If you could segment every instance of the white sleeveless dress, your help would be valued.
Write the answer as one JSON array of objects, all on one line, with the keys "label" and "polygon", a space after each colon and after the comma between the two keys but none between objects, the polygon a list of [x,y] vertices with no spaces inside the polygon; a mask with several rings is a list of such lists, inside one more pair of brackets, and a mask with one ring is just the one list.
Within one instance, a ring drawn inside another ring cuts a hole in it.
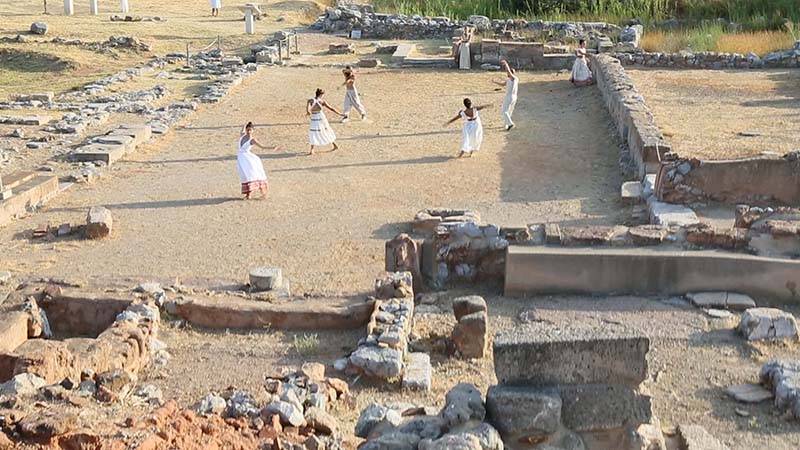
[{"label": "white sleeveless dress", "polygon": [[462,132],[462,139],[461,152],[467,153],[471,153],[479,150],[483,140],[483,129],[481,119],[478,110],[473,110],[474,117],[471,118],[467,116],[465,110],[463,110],[458,113],[464,122]]},{"label": "white sleeveless dress", "polygon": [[238,172],[242,186],[242,193],[246,194],[259,189],[262,186],[266,186],[267,182],[267,176],[260,158],[251,152],[252,145],[251,140],[242,136],[239,141],[239,147],[237,157],[237,166]]},{"label": "white sleeveless dress", "polygon": [[[323,146],[331,144],[336,141],[336,136],[329,123],[322,109],[317,112],[312,112],[310,119],[309,138],[309,144],[315,146]],[[320,102],[317,99],[313,99],[311,107],[320,106]]]},{"label": "white sleeveless dress", "polygon": [[576,58],[573,66],[570,80],[574,82],[584,82],[592,79],[592,75],[591,71],[588,66],[586,59],[585,53],[578,51],[576,54]]}]

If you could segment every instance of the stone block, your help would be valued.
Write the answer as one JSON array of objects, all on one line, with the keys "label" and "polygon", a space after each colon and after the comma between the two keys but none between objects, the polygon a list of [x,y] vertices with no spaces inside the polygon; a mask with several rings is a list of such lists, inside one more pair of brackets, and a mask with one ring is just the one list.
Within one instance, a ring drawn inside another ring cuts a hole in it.
[{"label": "stone block", "polygon": [[118,128],[110,132],[107,136],[120,135],[129,136],[134,139],[134,146],[137,147],[150,140],[152,136],[152,129],[149,125],[143,124],[126,124],[118,126]]},{"label": "stone block", "polygon": [[749,308],[754,308],[756,305],[754,300],[745,294],[732,293],[719,291],[717,292],[701,292],[687,293],[686,297],[691,303],[697,307],[707,309],[711,308],[722,309],[745,310]]},{"label": "stone block", "polygon": [[398,377],[402,374],[403,366],[403,352],[398,349],[373,346],[361,346],[350,355],[350,363],[364,371],[367,375],[382,378],[394,378]]},{"label": "stone block", "polygon": [[635,181],[630,181],[628,182],[624,182],[621,187],[621,199],[624,204],[634,204],[639,202],[643,200],[643,187],[641,182]]},{"label": "stone block", "polygon": [[417,242],[405,233],[401,233],[391,240],[386,242],[385,249],[385,270],[388,272],[410,272],[412,276],[412,284],[415,292],[421,292],[423,286],[422,281],[421,263],[420,258],[421,249]]},{"label": "stone block", "polygon": [[283,284],[282,272],[280,268],[257,267],[250,270],[249,275],[249,282],[252,290],[257,292],[260,291],[269,291],[281,288]]},{"label": "stone block", "polygon": [[526,386],[495,385],[490,387],[487,393],[486,404],[488,421],[502,434],[504,442],[521,442],[530,441],[530,438],[540,438],[555,433],[560,426],[562,402],[559,394],[555,389]]},{"label": "stone block", "polygon": [[70,154],[70,158],[74,161],[81,162],[88,162],[101,161],[110,165],[121,159],[127,153],[127,146],[116,144],[104,144],[96,143],[79,147]]},{"label": "stone block", "polygon": [[655,199],[655,197],[648,198],[648,206],[651,223],[659,225],[670,226],[690,226],[700,224],[700,220],[696,214],[692,209],[682,205],[661,202]]},{"label": "stone block", "polygon": [[3,314],[0,318],[0,353],[11,353],[28,339],[28,314],[21,312],[9,312]]},{"label": "stone block", "polygon": [[745,311],[741,319],[739,326],[739,330],[742,335],[750,341],[761,340],[797,340],[798,334],[796,319],[792,314],[775,308],[752,308]]},{"label": "stone block", "polygon": [[545,243],[549,245],[560,245],[562,238],[561,230],[559,225],[554,223],[545,224]]},{"label": "stone block", "polygon": [[747,383],[749,384],[742,384],[730,386],[726,390],[726,394],[738,401],[744,403],[759,403],[773,398],[773,393],[766,389],[760,385]]},{"label": "stone block", "polygon": [[405,388],[415,390],[430,391],[432,379],[432,369],[429,354],[418,352],[420,353],[409,353],[403,376],[402,385]]},{"label": "stone block", "polygon": [[26,373],[36,374],[44,379],[48,384],[57,383],[67,377],[78,378],[79,374],[74,367],[74,356],[63,342],[40,339],[30,339],[18,347],[15,352],[18,356],[16,360],[14,370],[15,374]]},{"label": "stone block", "polygon": [[460,355],[465,358],[481,358],[485,356],[488,344],[488,317],[486,311],[475,312],[462,317],[453,329],[452,336],[453,344]]},{"label": "stone block", "polygon": [[647,358],[650,342],[646,336],[619,328],[593,329],[576,325],[569,328],[537,323],[531,323],[498,333],[494,340],[495,373],[500,384],[523,384],[540,385],[563,384],[588,384],[605,383],[609,380],[635,388],[647,378]]},{"label": "stone block", "polygon": [[695,425],[679,425],[678,431],[683,448],[687,450],[729,450],[729,447],[722,443],[709,433],[703,427]]},{"label": "stone block", "polygon": [[113,224],[113,219],[110,210],[101,206],[91,207],[87,215],[85,231],[85,236],[89,239],[101,239],[109,236],[112,230]]},{"label": "stone block", "polygon": [[[582,432],[618,429],[627,426],[637,426],[651,421],[653,417],[651,398],[628,386],[617,384],[592,384],[563,385],[559,386],[562,404],[561,417],[564,426],[578,432]],[[610,377],[609,381],[617,381]]]},{"label": "stone block", "polygon": [[133,137],[126,135],[107,135],[94,138],[93,141],[98,144],[111,145],[118,145],[124,147],[126,151],[130,152],[135,149],[135,142]]},{"label": "stone block", "polygon": [[456,321],[460,321],[464,316],[478,312],[488,312],[486,301],[480,296],[475,295],[473,296],[469,296],[459,297],[453,300],[453,311],[455,315]]}]

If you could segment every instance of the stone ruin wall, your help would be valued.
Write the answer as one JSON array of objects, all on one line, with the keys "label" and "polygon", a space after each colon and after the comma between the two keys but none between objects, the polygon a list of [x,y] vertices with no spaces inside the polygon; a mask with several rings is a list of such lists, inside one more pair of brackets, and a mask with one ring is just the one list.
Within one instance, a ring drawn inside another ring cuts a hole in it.
[{"label": "stone ruin wall", "polygon": [[664,163],[659,170],[656,182],[656,196],[662,201],[687,204],[712,201],[731,204],[770,205],[800,205],[800,152],[795,151],[782,156],[772,155],[764,155],[733,160],[705,161],[694,159],[679,159]]},{"label": "stone ruin wall", "polygon": [[748,54],[711,52],[686,52],[668,53],[639,51],[634,53],[613,53],[609,55],[618,59],[623,66],[634,66],[660,68],[695,69],[712,69],[716,70],[774,68],[795,68],[800,67],[800,40],[790,50],[773,52],[762,57],[752,53]]}]

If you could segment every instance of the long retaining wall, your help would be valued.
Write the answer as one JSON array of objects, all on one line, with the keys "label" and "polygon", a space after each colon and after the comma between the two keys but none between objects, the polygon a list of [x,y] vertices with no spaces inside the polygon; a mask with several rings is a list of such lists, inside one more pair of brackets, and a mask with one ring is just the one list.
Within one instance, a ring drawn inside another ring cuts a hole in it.
[{"label": "long retaining wall", "polygon": [[671,151],[671,147],[655,123],[652,113],[646,105],[642,96],[636,89],[632,79],[627,75],[619,60],[606,54],[599,54],[591,58],[591,70],[605,101],[607,109],[615,124],[619,134],[628,147],[632,158],[637,168],[640,178],[649,173],[653,174],[657,172],[661,160],[664,154]]},{"label": "long retaining wall", "polygon": [[660,168],[656,182],[656,195],[660,200],[672,203],[687,203],[713,201],[732,204],[769,205],[777,204],[795,206],[800,204],[800,152],[793,152],[782,156],[761,156],[731,160],[707,161],[682,159],[666,163]]},{"label": "long retaining wall", "polygon": [[598,294],[648,294],[675,295],[695,291],[728,291],[745,293],[754,297],[790,302],[800,301],[800,261],[711,251],[679,251],[644,249],[559,248],[510,246],[506,258],[505,294],[512,296],[559,293]]},{"label": "long retaining wall", "polygon": [[793,49],[770,53],[762,58],[752,53],[747,55],[735,53],[705,52],[690,52],[666,53],[654,52],[614,53],[610,55],[620,60],[624,66],[635,66],[659,68],[696,69],[712,69],[716,70],[774,68],[795,68],[800,67],[800,40]]}]

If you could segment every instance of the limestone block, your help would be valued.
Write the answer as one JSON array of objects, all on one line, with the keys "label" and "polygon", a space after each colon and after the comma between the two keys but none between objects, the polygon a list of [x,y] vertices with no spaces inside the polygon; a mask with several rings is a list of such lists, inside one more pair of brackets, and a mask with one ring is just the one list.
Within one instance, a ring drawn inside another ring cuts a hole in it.
[{"label": "limestone block", "polygon": [[775,308],[752,308],[745,311],[740,322],[739,329],[740,333],[750,341],[761,340],[777,340],[786,339],[797,340],[798,333],[796,320],[792,314]]},{"label": "limestone block", "polygon": [[88,239],[101,239],[109,236],[112,230],[113,224],[113,219],[110,210],[101,206],[97,206],[90,209],[87,215],[85,231],[85,234]]},{"label": "limestone block", "polygon": [[527,386],[516,386],[496,385],[489,388],[486,403],[488,419],[503,436],[506,442],[522,442],[527,441],[531,438],[540,438],[556,432],[560,426],[562,401],[558,392],[553,389]]},{"label": "limestone block", "polygon": [[453,344],[460,355],[465,358],[481,358],[485,356],[488,344],[488,317],[486,311],[480,311],[462,317],[453,329],[452,336]]},{"label": "limestone block", "polygon": [[474,295],[476,296],[469,296],[459,297],[453,300],[453,311],[458,322],[463,317],[467,315],[482,311],[487,312],[488,310],[486,302],[482,297]]},{"label": "limestone block", "polygon": [[249,280],[252,291],[269,291],[281,288],[283,284],[282,272],[280,268],[256,267],[249,271]]},{"label": "limestone block", "polygon": [[409,353],[403,376],[402,386],[407,389],[428,391],[431,389],[432,375],[432,369],[429,355],[425,353],[416,352],[414,353]]}]

